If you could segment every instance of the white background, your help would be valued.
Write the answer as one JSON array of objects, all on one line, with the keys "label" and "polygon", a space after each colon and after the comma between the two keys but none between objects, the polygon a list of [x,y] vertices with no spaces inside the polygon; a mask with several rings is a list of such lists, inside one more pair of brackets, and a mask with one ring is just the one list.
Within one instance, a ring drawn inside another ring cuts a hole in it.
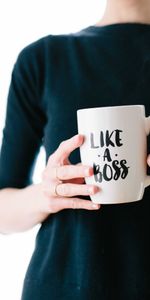
[{"label": "white background", "polygon": [[[2,131],[4,126],[8,91],[12,69],[18,54],[24,46],[48,34],[54,34],[74,32],[79,30],[87,26],[94,24],[99,21],[103,14],[106,3],[106,0],[44,0],[40,1],[36,0],[12,0],[1,0],[0,15],[0,146],[1,148],[2,136]],[[39,225],[34,228],[26,232],[9,235],[4,235],[0,234],[0,300],[20,300],[23,280],[27,266],[33,250],[35,237],[40,225]],[[44,167],[44,159],[45,153],[42,147],[41,148],[34,174],[34,182],[39,182],[41,172]]]}]

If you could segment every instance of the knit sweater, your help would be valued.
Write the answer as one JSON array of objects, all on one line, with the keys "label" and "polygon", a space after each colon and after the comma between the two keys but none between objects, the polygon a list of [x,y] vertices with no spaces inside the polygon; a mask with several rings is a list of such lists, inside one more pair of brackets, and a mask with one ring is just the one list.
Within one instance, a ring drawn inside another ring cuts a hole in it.
[{"label": "knit sweater", "polygon": [[[58,147],[61,142],[77,134],[77,120],[76,113],[77,109],[92,107],[140,104],[145,105],[146,115],[150,115],[150,25],[135,23],[119,23],[99,27],[92,25],[74,33],[45,36],[27,46],[20,52],[14,65],[8,96],[5,125],[3,131],[3,136],[0,157],[0,188],[11,187],[23,188],[33,183],[33,173],[37,157],[41,146],[45,148],[46,158],[45,165],[49,157]],[[150,298],[150,189],[146,188],[142,200],[131,203],[102,205],[99,210],[93,211],[82,209],[65,209],[50,215],[41,225],[36,237],[35,246],[24,280],[22,295],[22,300],[128,300],[146,300]],[[79,148],[71,152],[70,159],[72,165],[80,162]],[[150,142],[148,137],[148,152],[150,152]],[[87,196],[78,196],[84,199],[91,199]]]}]

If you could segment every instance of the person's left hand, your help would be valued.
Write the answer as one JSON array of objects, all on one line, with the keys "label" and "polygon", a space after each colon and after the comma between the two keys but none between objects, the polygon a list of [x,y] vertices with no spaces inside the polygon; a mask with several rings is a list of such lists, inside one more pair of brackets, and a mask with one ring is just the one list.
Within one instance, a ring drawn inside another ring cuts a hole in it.
[{"label": "person's left hand", "polygon": [[150,168],[150,153],[147,157],[147,163]]}]

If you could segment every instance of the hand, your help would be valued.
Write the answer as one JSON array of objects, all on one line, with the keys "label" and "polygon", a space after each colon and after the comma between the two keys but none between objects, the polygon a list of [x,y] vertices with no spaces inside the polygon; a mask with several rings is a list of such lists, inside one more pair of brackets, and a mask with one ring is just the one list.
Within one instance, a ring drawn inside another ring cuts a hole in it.
[{"label": "hand", "polygon": [[150,153],[147,157],[147,163],[150,168]]},{"label": "hand", "polygon": [[93,194],[99,191],[99,187],[95,185],[89,185],[85,184],[84,177],[93,175],[93,168],[90,166],[84,166],[80,163],[76,165],[71,164],[68,158],[72,151],[81,146],[83,142],[85,136],[78,134],[60,143],[59,147],[56,150],[48,159],[47,165],[42,174],[42,190],[48,201],[47,203],[48,207],[49,213],[55,213],[61,210],[70,208],[75,209],[86,209],[91,210],[100,208],[100,204],[95,204],[90,200],[85,200],[77,197],[77,195],[88,195]]}]

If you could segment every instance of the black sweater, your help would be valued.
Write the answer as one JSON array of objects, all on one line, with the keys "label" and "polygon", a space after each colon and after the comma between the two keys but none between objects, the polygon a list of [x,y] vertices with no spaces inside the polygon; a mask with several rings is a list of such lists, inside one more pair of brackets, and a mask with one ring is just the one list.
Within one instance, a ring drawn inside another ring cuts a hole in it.
[{"label": "black sweater", "polygon": [[[90,107],[137,104],[145,105],[147,117],[150,113],[150,25],[134,23],[108,25],[101,27],[90,26],[75,33],[46,36],[24,48],[20,53],[14,66],[8,97],[6,119],[4,128],[0,159],[0,188],[11,187],[22,188],[31,184],[34,167],[39,150],[42,144],[46,152],[46,162],[62,141],[69,138],[77,133],[77,124],[76,113],[77,109]],[[22,300],[114,300],[145,300],[150,299],[150,189],[146,188],[143,199],[140,201],[126,204],[104,205],[97,211],[65,209],[48,217],[42,224],[36,238],[35,248],[25,277],[22,295]],[[70,161],[74,164],[80,161],[79,149],[75,149],[70,156]],[[150,152],[150,143],[148,137],[148,152]],[[86,199],[91,198],[80,196]]]}]

